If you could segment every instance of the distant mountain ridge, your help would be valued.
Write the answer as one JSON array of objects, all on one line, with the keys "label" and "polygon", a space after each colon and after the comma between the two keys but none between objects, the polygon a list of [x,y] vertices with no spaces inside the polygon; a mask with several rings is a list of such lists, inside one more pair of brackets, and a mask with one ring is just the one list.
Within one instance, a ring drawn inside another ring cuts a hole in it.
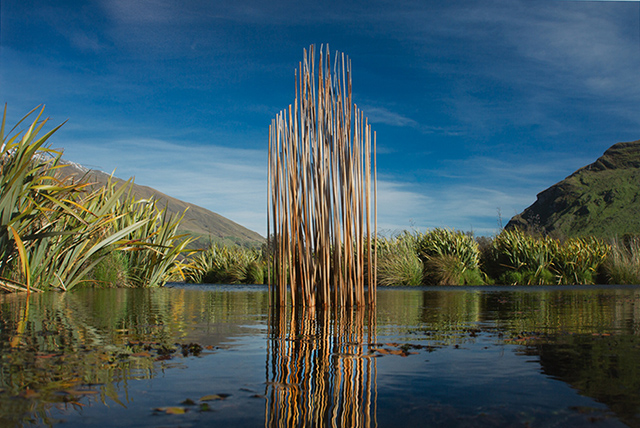
[{"label": "distant mountain ridge", "polygon": [[509,221],[506,228],[519,228],[543,232],[560,237],[586,236],[590,235],[605,238],[630,234],[640,234],[640,140],[615,144],[593,163],[578,170],[565,179],[538,194],[536,202]]},{"label": "distant mountain ridge", "polygon": [[[147,199],[153,196],[163,207],[166,203],[168,213],[182,213],[188,208],[181,224],[180,230],[191,234],[198,239],[191,248],[205,248],[212,243],[216,243],[228,245],[234,244],[246,247],[258,247],[266,240],[261,235],[229,219],[202,207],[178,199],[167,195],[153,188],[133,183],[132,192],[138,199]],[[83,166],[66,160],[61,160],[67,166],[59,171],[66,176],[75,176],[79,178],[85,177],[89,182],[104,185],[111,175],[107,173],[87,168]],[[119,182],[124,184],[125,180],[113,177]]]}]

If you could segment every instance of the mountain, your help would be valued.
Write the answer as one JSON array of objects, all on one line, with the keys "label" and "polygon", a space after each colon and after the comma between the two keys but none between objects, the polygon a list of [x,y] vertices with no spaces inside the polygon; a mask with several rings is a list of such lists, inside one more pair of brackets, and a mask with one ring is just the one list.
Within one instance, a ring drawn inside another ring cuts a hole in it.
[{"label": "mountain", "polygon": [[591,235],[603,238],[628,234],[640,234],[640,140],[614,144],[595,162],[578,170],[562,181],[538,194],[536,202],[509,221],[506,228],[520,227],[527,230],[540,231],[559,237],[567,237]]},{"label": "mountain", "polygon": [[[211,243],[216,243],[228,245],[234,244],[246,247],[259,247],[265,240],[262,236],[216,213],[199,206],[171,197],[152,188],[134,183],[132,191],[137,199],[146,199],[152,196],[160,202],[160,206],[167,206],[167,211],[172,214],[177,213],[182,213],[188,208],[182,221],[180,232],[191,234],[198,239],[189,247],[196,248],[205,248]],[[78,164],[64,160],[60,162],[67,165],[59,171],[65,176],[85,177],[89,182],[99,185],[104,185],[111,176],[103,172],[86,168]],[[115,178],[119,182],[124,183],[124,180]]]}]

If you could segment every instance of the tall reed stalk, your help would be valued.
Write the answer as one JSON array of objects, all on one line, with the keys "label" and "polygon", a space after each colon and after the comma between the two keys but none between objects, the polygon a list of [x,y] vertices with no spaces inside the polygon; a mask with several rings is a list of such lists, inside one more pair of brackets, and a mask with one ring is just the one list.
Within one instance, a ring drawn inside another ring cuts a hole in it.
[{"label": "tall reed stalk", "polygon": [[367,119],[352,101],[350,60],[343,54],[335,54],[332,67],[328,45],[324,53],[321,46],[316,78],[314,45],[307,52],[306,48],[296,76],[296,102],[277,115],[269,129],[268,194],[268,226],[269,248],[273,248],[271,264],[274,272],[268,274],[273,306],[287,305],[287,283],[291,288],[291,304],[312,307],[375,305],[375,274],[376,252],[372,249],[372,237],[377,234],[376,201],[376,140]]}]

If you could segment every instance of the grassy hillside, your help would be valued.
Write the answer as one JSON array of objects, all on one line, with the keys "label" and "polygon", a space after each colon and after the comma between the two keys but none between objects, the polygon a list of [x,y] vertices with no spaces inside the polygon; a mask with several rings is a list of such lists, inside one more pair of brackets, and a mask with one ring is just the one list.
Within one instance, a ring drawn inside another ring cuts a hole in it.
[{"label": "grassy hillside", "polygon": [[627,234],[640,234],[640,140],[632,142],[618,143],[610,148],[595,162],[578,170],[564,180],[538,194],[536,202],[521,213],[512,218],[506,227],[511,228],[515,227],[548,233],[560,237],[568,237],[592,235],[599,237],[609,237]]},{"label": "grassy hillside", "polygon": [[[265,240],[262,236],[214,212],[198,206],[172,197],[162,193],[150,187],[133,183],[133,191],[137,198],[148,198],[152,196],[162,204],[166,204],[169,213],[181,213],[188,208],[181,226],[181,230],[199,238],[190,246],[194,248],[205,248],[211,243],[218,243],[227,245],[234,244],[246,247],[256,247],[261,245]],[[60,171],[65,175],[73,175],[79,178],[85,177],[90,181],[100,185],[107,182],[109,175],[101,171],[89,170],[72,162]]]}]

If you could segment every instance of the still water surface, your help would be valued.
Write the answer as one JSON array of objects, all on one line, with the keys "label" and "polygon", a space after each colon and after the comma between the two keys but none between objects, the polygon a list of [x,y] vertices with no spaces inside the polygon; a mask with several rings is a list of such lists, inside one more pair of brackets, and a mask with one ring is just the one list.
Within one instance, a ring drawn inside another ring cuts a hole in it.
[{"label": "still water surface", "polygon": [[358,427],[436,426],[463,427],[640,427],[640,287],[474,288],[379,289],[377,311],[347,311],[331,313],[287,309],[270,312],[266,287],[190,286],[174,284],[162,289],[79,290],[75,292],[0,296],[0,426],[192,427],[211,426],[283,427],[321,426]]}]

